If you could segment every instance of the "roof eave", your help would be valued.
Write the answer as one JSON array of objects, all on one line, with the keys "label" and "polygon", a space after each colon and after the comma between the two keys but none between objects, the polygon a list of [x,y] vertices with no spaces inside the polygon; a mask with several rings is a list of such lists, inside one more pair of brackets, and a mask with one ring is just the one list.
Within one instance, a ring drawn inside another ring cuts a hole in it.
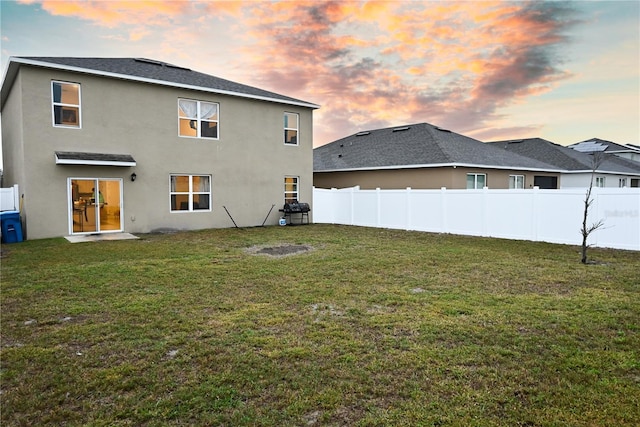
[{"label": "roof eave", "polygon": [[565,171],[558,169],[534,168],[529,168],[514,166],[502,166],[462,163],[441,163],[437,164],[427,164],[405,165],[386,166],[374,167],[348,168],[314,170],[314,172],[322,173],[331,172],[369,171],[382,170],[410,169],[431,168],[451,167],[455,168],[459,167],[485,169],[512,170],[517,170],[537,172],[544,172],[561,173]]},{"label": "roof eave", "polygon": [[2,79],[2,85],[0,88],[0,110],[2,110],[7,99],[11,88],[16,77],[19,66],[13,57],[10,57],[8,65],[4,72]]},{"label": "roof eave", "polygon": [[[176,83],[163,80],[152,79],[124,74],[108,72],[86,68],[58,64],[22,58],[11,57],[7,71],[10,69],[13,63],[81,73],[140,82],[159,85],[219,94],[271,102],[314,109],[320,108],[320,105],[299,101],[285,100],[257,95],[253,95],[236,92],[210,88],[199,86]],[[4,81],[3,79],[2,94],[2,102],[4,105],[5,93]],[[14,80],[18,65],[16,65],[10,80]]]},{"label": "roof eave", "polygon": [[619,171],[598,170],[594,173],[599,174],[608,174],[612,175],[631,176],[640,176],[640,173],[629,172]]}]

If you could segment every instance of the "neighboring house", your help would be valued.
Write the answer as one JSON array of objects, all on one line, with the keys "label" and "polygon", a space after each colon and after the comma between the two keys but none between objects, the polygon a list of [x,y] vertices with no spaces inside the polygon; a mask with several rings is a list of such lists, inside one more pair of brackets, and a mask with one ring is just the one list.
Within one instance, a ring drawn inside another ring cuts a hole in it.
[{"label": "neighboring house", "polygon": [[[595,159],[593,155],[563,146],[554,143],[540,138],[531,138],[503,141],[495,141],[487,144],[499,147],[504,150],[551,164],[556,167],[564,170],[560,178],[560,188],[583,187],[588,187],[591,180]],[[640,187],[640,163],[610,154],[604,151],[603,157],[595,172],[593,185],[601,187]]]},{"label": "neighboring house", "polygon": [[120,232],[143,233],[164,230],[184,230],[277,224],[284,201],[295,199],[310,203],[312,196],[312,113],[317,105],[162,62],[138,58],[11,57],[1,87],[2,138],[4,163],[4,186],[18,184],[22,198],[21,211],[26,233],[30,239],[69,235]]},{"label": "neighboring house", "polygon": [[341,188],[359,186],[363,189],[401,189],[409,187],[417,189],[470,189],[487,187],[495,189],[520,188],[558,188],[560,169],[547,163],[521,156],[471,138],[425,123],[415,124],[360,132],[314,149],[314,186],[320,188]]},{"label": "neighboring house", "polygon": [[603,152],[607,154],[613,154],[620,157],[640,162],[640,147],[635,146],[630,144],[624,145],[619,144],[609,141],[596,138],[593,138],[588,140],[570,145],[567,147],[577,151],[586,153]]}]

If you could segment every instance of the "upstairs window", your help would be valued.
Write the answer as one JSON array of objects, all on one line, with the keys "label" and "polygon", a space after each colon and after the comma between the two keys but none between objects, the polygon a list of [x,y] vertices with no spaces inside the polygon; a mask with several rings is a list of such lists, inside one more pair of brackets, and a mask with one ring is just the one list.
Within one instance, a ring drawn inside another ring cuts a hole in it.
[{"label": "upstairs window", "polygon": [[481,189],[485,187],[486,185],[486,174],[477,174],[471,173],[473,174],[467,174],[467,189]]},{"label": "upstairs window", "polygon": [[63,127],[80,128],[81,122],[81,118],[80,99],[81,101],[80,85],[75,83],[52,81],[52,104],[53,126],[58,127]]},{"label": "upstairs window", "polygon": [[285,176],[284,181],[284,195],[285,203],[294,203],[298,201],[299,193],[298,183],[299,179],[297,176]]},{"label": "upstairs window", "polygon": [[294,113],[284,113],[284,143],[288,145],[298,145],[299,116],[298,114]]},{"label": "upstairs window", "polygon": [[170,175],[170,188],[171,212],[186,211],[184,212],[203,211],[211,211],[211,175]]},{"label": "upstairs window", "polygon": [[179,136],[188,137],[199,138],[218,139],[219,111],[219,104],[194,100],[178,99],[179,130]]}]

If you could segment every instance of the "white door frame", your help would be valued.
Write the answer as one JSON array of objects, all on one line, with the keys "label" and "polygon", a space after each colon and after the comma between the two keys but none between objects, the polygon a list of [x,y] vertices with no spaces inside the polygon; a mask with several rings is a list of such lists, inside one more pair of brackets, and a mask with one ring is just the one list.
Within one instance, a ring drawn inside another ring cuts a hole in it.
[{"label": "white door frame", "polygon": [[[67,188],[68,224],[69,230],[69,235],[77,235],[100,234],[123,232],[124,228],[123,201],[123,191],[124,187],[122,178],[90,177],[68,177],[66,186]],[[120,211],[119,220],[120,224],[118,230],[100,230],[100,222],[98,219],[98,213],[96,213],[96,230],[74,232],[74,214],[73,205],[72,182],[75,180],[94,181],[94,188],[99,188],[99,181],[105,181],[118,182],[119,186],[119,203]]]}]

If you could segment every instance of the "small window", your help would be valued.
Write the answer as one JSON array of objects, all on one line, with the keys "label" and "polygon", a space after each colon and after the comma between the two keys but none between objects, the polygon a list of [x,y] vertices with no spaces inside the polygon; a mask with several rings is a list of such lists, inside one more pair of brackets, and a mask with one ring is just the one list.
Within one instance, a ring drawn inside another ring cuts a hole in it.
[{"label": "small window", "polygon": [[485,187],[486,185],[486,174],[477,174],[471,173],[473,174],[467,174],[467,189],[481,189]]},{"label": "small window", "polygon": [[510,175],[509,178],[509,189],[523,189],[524,187],[524,175]]},{"label": "small window", "polygon": [[81,122],[81,114],[80,103],[81,97],[80,84],[55,81],[52,81],[52,101],[53,125],[56,127],[63,127],[80,128]]},{"label": "small window", "polygon": [[596,181],[595,183],[596,187],[599,187],[604,188],[605,186],[605,177],[596,177]]},{"label": "small window", "polygon": [[626,187],[627,186],[627,182],[626,178],[620,178],[619,181],[619,187],[622,188]]},{"label": "small window", "polygon": [[219,123],[219,104],[194,100],[180,99],[178,101],[179,136],[187,137],[213,139],[219,139],[218,127]]},{"label": "small window", "polygon": [[211,211],[211,175],[170,175],[170,188],[171,212],[175,212],[184,211],[188,212],[197,211]]},{"label": "small window", "polygon": [[284,143],[288,145],[298,145],[299,118],[299,115],[295,113],[284,113]]},{"label": "small window", "polygon": [[284,195],[285,203],[293,203],[299,201],[299,178],[294,176],[286,176],[284,179]]}]

